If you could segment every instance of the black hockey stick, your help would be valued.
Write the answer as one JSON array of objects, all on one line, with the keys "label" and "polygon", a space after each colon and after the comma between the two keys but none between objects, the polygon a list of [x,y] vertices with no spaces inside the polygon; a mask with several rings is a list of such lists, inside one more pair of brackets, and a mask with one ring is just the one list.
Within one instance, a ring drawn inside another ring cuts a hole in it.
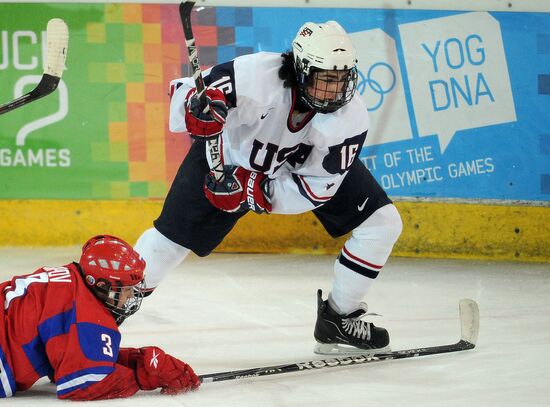
[{"label": "black hockey stick", "polygon": [[12,101],[0,106],[0,115],[39,99],[53,92],[57,88],[63,72],[68,48],[68,29],[66,23],[58,17],[48,22],[46,34],[47,38],[46,63],[43,75],[38,85],[30,92]]},{"label": "black hockey stick", "polygon": [[256,368],[208,374],[199,376],[201,382],[205,383],[262,376],[319,369],[327,367],[348,366],[388,360],[400,359],[424,356],[468,350],[474,348],[476,344],[479,330],[479,312],[477,303],[469,299],[462,299],[459,304],[461,328],[461,339],[457,342],[453,344],[394,351],[375,354],[356,355],[344,357],[338,357],[326,359]]},{"label": "black hockey stick", "polygon": [[[188,52],[190,65],[198,96],[202,106],[204,106],[208,109],[206,98],[204,81],[202,76],[199,59],[191,24],[191,11],[195,3],[192,1],[187,1],[180,4],[179,10]],[[219,182],[223,181],[224,176],[222,159],[218,141],[219,135],[217,137],[207,140],[207,148],[210,158],[210,168],[214,175],[215,179]]]}]

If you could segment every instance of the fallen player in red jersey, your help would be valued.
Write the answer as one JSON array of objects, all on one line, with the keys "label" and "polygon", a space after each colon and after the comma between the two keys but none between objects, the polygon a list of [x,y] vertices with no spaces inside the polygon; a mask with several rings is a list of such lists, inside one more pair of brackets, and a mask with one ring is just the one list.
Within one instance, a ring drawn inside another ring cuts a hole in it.
[{"label": "fallen player in red jersey", "polygon": [[57,267],[43,267],[31,274],[14,277],[11,281],[0,283],[0,300],[4,305],[0,311],[0,398],[11,397],[18,391],[28,390],[39,378],[47,376],[56,384],[58,399],[93,400],[129,397],[139,390],[153,390],[161,387],[161,393],[175,394],[198,388],[201,382],[190,366],[156,347],[120,348],[121,336],[118,327],[125,319],[136,312],[141,304],[145,262],[131,246],[119,238],[107,235],[92,237],[83,247],[80,261]]}]

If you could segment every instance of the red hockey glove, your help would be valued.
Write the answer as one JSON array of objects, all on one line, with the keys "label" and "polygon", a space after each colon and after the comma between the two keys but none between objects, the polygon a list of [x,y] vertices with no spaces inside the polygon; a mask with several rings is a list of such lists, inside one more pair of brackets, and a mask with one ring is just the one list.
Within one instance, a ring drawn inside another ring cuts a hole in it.
[{"label": "red hockey glove", "polygon": [[139,349],[131,348],[121,348],[119,352],[118,363],[135,370],[138,383],[141,390],[153,390],[160,387],[162,394],[176,394],[196,389],[200,386],[200,380],[196,375],[190,366],[176,358],[167,354],[158,347],[144,347]]},{"label": "red hockey glove", "polygon": [[186,96],[185,105],[185,118],[186,128],[193,137],[204,139],[212,139],[222,132],[228,110],[224,93],[220,90],[215,88],[208,88],[205,90],[207,105],[210,109],[205,113],[206,106],[202,105],[196,93],[196,89],[191,89]]},{"label": "red hockey glove", "polygon": [[273,209],[267,192],[269,180],[265,174],[247,170],[241,167],[235,166],[224,166],[224,172],[225,176],[223,182],[217,182],[212,172],[207,175],[205,179],[204,192],[209,201],[217,208],[227,212],[240,212],[248,210],[252,210],[257,213],[270,213]]}]

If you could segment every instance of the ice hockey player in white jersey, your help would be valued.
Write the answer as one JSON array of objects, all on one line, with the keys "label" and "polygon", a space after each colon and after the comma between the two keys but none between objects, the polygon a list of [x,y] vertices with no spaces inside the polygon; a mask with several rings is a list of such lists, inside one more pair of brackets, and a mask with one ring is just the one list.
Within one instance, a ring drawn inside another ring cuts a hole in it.
[{"label": "ice hockey player in white jersey", "polygon": [[[389,335],[387,330],[364,320],[366,309],[363,299],[386,262],[402,230],[402,224],[397,209],[358,157],[369,128],[367,109],[356,91],[357,77],[356,52],[350,38],[336,21],[321,23],[306,23],[300,29],[292,44],[292,50],[283,54],[263,52],[239,57],[230,62],[219,64],[204,72],[208,110],[199,102],[192,77],[171,81],[170,129],[174,132],[189,132],[195,140],[179,169],[165,201],[162,212],[152,228],[143,232],[135,248],[147,262],[146,285],[152,289],[192,251],[199,256],[206,256],[219,245],[241,217],[251,210],[258,213],[295,214],[312,211],[333,238],[352,232],[335,262],[333,286],[327,300],[323,300],[321,290],[317,291],[318,313],[314,334],[317,344],[314,352],[325,354],[389,350]],[[211,170],[205,140],[218,137],[226,177],[218,183]]]}]

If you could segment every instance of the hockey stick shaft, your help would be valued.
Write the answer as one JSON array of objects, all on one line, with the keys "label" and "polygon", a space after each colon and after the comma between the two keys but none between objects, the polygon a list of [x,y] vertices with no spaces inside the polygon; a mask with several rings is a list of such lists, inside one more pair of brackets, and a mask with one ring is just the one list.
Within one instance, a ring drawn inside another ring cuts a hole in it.
[{"label": "hockey stick shaft", "polygon": [[[179,10],[188,52],[190,66],[192,71],[192,76],[195,83],[196,91],[202,106],[208,108],[206,98],[205,87],[200,66],[200,63],[191,24],[191,11],[195,3],[192,1],[187,1],[180,4]],[[220,182],[224,179],[223,165],[221,153],[219,146],[219,135],[214,138],[207,140],[207,150],[210,157],[210,168],[214,175],[216,181]]]},{"label": "hockey stick shaft", "polygon": [[56,90],[62,75],[66,58],[68,46],[68,29],[66,23],[60,19],[56,18],[49,21],[46,29],[47,37],[46,63],[43,75],[38,85],[30,92],[0,106],[0,115],[8,112],[46,96]]},{"label": "hockey stick shaft", "polygon": [[263,376],[302,371],[317,370],[323,368],[342,366],[349,366],[377,362],[387,360],[392,360],[424,356],[453,352],[463,351],[468,349],[472,349],[475,345],[469,343],[462,340],[454,344],[396,351],[386,353],[358,355],[317,360],[258,368],[240,370],[203,375],[199,376],[202,382],[213,382]]},{"label": "hockey stick shaft", "polygon": [[479,329],[479,312],[477,304],[472,300],[464,299],[460,303],[461,339],[456,343],[452,344],[395,351],[376,354],[355,355],[346,357],[340,357],[296,363],[285,364],[265,367],[255,368],[209,374],[198,376],[204,384],[205,383],[229,380],[263,376],[294,372],[314,370],[330,367],[347,366],[370,363],[386,360],[394,360],[469,350],[474,348],[476,343]]}]

